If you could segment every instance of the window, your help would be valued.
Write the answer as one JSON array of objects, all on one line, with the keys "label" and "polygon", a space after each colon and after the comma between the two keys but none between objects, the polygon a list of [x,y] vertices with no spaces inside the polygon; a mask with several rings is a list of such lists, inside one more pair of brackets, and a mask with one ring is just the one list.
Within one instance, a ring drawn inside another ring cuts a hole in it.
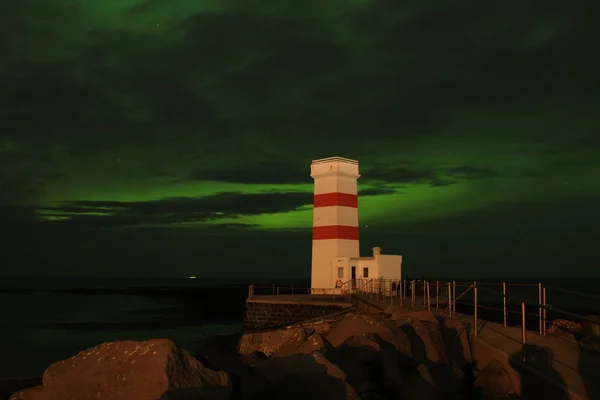
[{"label": "window", "polygon": [[342,267],[338,267],[338,279],[343,279],[344,272],[344,268]]},{"label": "window", "polygon": [[368,271],[369,273],[368,267],[364,267],[363,270],[363,276],[364,278],[368,278],[369,276]]}]

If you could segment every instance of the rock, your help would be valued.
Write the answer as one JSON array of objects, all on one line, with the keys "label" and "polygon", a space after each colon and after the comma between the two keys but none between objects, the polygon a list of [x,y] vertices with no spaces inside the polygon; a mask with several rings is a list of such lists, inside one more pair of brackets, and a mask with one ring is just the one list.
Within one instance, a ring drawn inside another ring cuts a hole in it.
[{"label": "rock", "polygon": [[471,350],[471,346],[469,340],[469,336],[465,324],[456,318],[441,318],[439,321],[440,331],[444,340],[447,354],[450,361],[460,369],[470,368],[473,364]]},{"label": "rock", "polygon": [[600,336],[600,317],[592,315],[585,316],[589,320],[594,320],[598,322],[583,321],[581,325],[581,334],[585,337],[595,337]]},{"label": "rock", "polygon": [[316,351],[320,351],[322,354],[326,354],[331,345],[320,334],[315,332],[304,341],[300,343],[294,342],[289,342],[284,345],[273,354],[273,357],[282,357],[303,354],[310,354]]},{"label": "rock", "polygon": [[575,338],[575,336],[581,334],[582,329],[582,325],[579,323],[562,319],[552,320],[550,326],[547,332],[550,335],[567,338]]},{"label": "rock", "polygon": [[325,398],[329,400],[352,398],[374,399],[379,398],[408,398],[418,400],[456,399],[465,398],[465,386],[470,386],[472,371],[467,379],[466,372],[471,366],[471,356],[467,333],[459,321],[446,321],[441,325],[431,311],[407,312],[397,309],[390,322],[389,316],[349,312],[330,321],[329,330],[313,331],[307,326],[267,332],[245,334],[238,347],[247,354],[253,352],[262,356],[252,358],[250,365],[256,375],[264,378],[269,382],[248,398]]},{"label": "rock", "polygon": [[353,336],[361,336],[367,334],[378,335],[381,339],[394,347],[399,352],[408,356],[410,355],[411,351],[410,343],[406,336],[390,321],[382,317],[359,313],[348,313],[334,325],[325,337],[334,347],[338,347],[348,339]]},{"label": "rock", "polygon": [[507,396],[514,393],[515,389],[514,385],[508,373],[498,360],[491,360],[484,368],[480,370],[477,378],[474,383],[474,385],[482,390],[485,397],[492,397]]},{"label": "rock", "polygon": [[311,354],[304,354],[286,357],[273,358],[256,365],[256,372],[267,378],[272,383],[255,397],[259,398],[306,399],[314,398],[334,400],[341,399],[356,400],[360,399],[354,388],[346,382],[346,375],[339,367],[332,363],[318,351]]},{"label": "rock", "polygon": [[216,399],[228,399],[232,390],[230,376],[226,372],[212,370],[204,366],[187,352],[166,339],[153,339],[146,341],[121,341],[105,343],[80,352],[69,359],[52,364],[44,373],[42,379],[42,386],[18,392],[11,396],[10,400],[80,400],[110,398],[112,400],[129,400]]},{"label": "rock", "polygon": [[377,335],[368,334],[360,336],[353,336],[349,338],[336,350],[332,353],[330,359],[336,363],[348,376],[348,381],[356,390],[361,397],[366,397],[366,394],[376,395],[380,398],[387,398],[392,397],[400,391],[403,383],[402,375],[398,365],[395,350],[390,344],[380,339]]},{"label": "rock", "polygon": [[288,353],[305,341],[313,334],[314,330],[303,327],[293,327],[286,329],[280,329],[262,332],[254,332],[244,333],[240,339],[238,350],[239,354],[244,355],[249,355],[257,351],[262,353],[269,357],[278,351],[283,348],[282,353]]},{"label": "rock", "polygon": [[401,390],[401,398],[416,400],[437,400],[445,397],[437,385],[428,367],[424,364],[419,364],[416,368],[409,373],[406,378],[406,383]]},{"label": "rock", "polygon": [[600,336],[587,336],[583,338],[579,341],[579,342],[581,349],[587,352],[599,353],[600,355]]},{"label": "rock", "polygon": [[399,321],[399,327],[405,334],[409,341],[411,349],[411,354],[416,363],[435,362],[446,362],[447,358],[444,342],[439,330],[439,325],[427,321],[423,321],[411,318],[410,320]]},{"label": "rock", "polygon": [[0,380],[0,399],[9,399],[10,395],[16,392],[41,385],[42,382],[41,377],[20,378],[10,379],[4,379]]}]

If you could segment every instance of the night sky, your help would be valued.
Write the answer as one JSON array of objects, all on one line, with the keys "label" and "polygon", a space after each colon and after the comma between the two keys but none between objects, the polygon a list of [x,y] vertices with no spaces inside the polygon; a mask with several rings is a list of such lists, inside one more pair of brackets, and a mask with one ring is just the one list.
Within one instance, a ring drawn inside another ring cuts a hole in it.
[{"label": "night sky", "polygon": [[0,193],[3,273],[23,275],[162,276],[245,278],[309,277],[310,269],[312,206],[311,159],[339,156],[360,160],[359,203],[362,255],[370,255],[373,245],[404,257],[404,271],[412,276],[455,277],[600,277],[596,248],[600,239],[600,110],[599,3],[595,1],[544,2],[540,1],[420,0],[277,0],[53,0],[0,0]]}]

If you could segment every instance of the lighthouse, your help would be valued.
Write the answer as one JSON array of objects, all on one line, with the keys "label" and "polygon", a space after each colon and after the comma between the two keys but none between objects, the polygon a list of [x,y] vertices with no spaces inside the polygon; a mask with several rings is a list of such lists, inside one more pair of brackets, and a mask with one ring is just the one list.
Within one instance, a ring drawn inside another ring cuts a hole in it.
[{"label": "lighthouse", "polygon": [[314,201],[312,255],[311,288],[333,288],[339,276],[334,276],[332,265],[332,258],[348,258],[359,257],[359,239],[357,181],[360,176],[358,161],[339,157],[332,157],[312,161],[311,176],[314,180]]},{"label": "lighthouse", "polygon": [[372,255],[360,258],[359,243],[358,189],[359,167],[358,161],[340,157],[332,157],[311,161],[311,176],[314,180],[314,200],[311,281],[311,288],[314,293],[332,291],[330,290],[354,287],[369,280],[376,280],[383,285],[401,279],[402,263],[402,256],[382,254],[380,247],[374,247]]}]

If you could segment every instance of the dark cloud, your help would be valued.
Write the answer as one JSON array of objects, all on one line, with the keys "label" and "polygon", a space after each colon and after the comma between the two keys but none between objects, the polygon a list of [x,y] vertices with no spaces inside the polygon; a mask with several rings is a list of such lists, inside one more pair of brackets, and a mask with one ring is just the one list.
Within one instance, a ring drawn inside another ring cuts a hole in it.
[{"label": "dark cloud", "polygon": [[446,178],[437,178],[437,177],[428,181],[429,186],[434,187],[440,187],[449,186],[454,184],[458,181],[452,179]]},{"label": "dark cloud", "polygon": [[[80,201],[67,203],[51,207],[41,207],[37,209],[40,213],[54,217],[45,223],[63,226],[71,226],[87,228],[110,228],[161,225],[173,225],[182,223],[215,221],[246,216],[292,212],[312,206],[313,194],[308,192],[278,192],[273,191],[252,194],[237,192],[226,192],[199,198],[170,198],[154,201],[131,202],[109,201]],[[368,196],[375,196],[395,193],[394,189],[381,186],[361,191],[361,195]],[[226,224],[228,228],[244,228],[253,226],[246,224]]]},{"label": "dark cloud", "polygon": [[382,186],[375,186],[375,187],[359,190],[358,192],[359,196],[371,196],[384,195],[395,194],[399,193],[396,189],[388,187]]},{"label": "dark cloud", "polygon": [[[28,0],[4,9],[1,26],[10,28],[3,37],[12,52],[0,78],[5,89],[0,107],[1,119],[15,136],[35,135],[36,140],[68,140],[77,155],[119,147],[177,139],[184,146],[211,135],[210,145],[225,151],[242,131],[259,131],[264,142],[285,138],[286,145],[306,155],[313,142],[298,144],[306,135],[316,138],[326,134],[328,139],[321,144],[325,153],[338,147],[356,148],[346,139],[383,138],[396,141],[416,140],[424,135],[443,134],[441,117],[462,106],[519,108],[555,100],[558,87],[562,97],[587,93],[597,99],[598,60],[589,59],[591,21],[581,1],[564,8],[544,6],[541,13],[536,1],[505,7],[465,0],[446,5],[376,1],[357,7],[338,3],[325,7],[312,2],[300,10],[290,2],[250,6],[233,1],[226,4],[227,10],[219,13],[191,13],[182,20],[172,22],[158,38],[151,32],[123,28],[95,29],[83,33],[76,49],[66,53],[62,43],[81,29],[82,15],[78,7],[42,6]],[[149,14],[163,2],[156,0],[136,3],[129,12]],[[42,50],[55,56],[43,62],[31,62],[31,53],[41,54]],[[21,39],[28,46],[17,51]],[[32,113],[37,118],[24,118],[24,113]]]},{"label": "dark cloud", "polygon": [[56,159],[59,152],[53,149],[27,148],[22,148],[9,140],[1,141],[4,137],[0,136],[0,206],[18,206],[31,205],[34,200],[43,193],[45,183],[60,178],[60,173],[57,169]]},{"label": "dark cloud", "polygon": [[[162,191],[168,198],[170,185],[147,189],[155,182],[181,182],[211,180],[244,184],[310,184],[310,159],[338,155],[361,160],[363,196],[398,193],[394,188],[412,183],[440,188],[467,180],[550,176],[564,171],[580,179],[597,165],[599,143],[597,107],[600,102],[600,59],[589,50],[598,47],[600,2],[577,0],[562,5],[533,0],[499,3],[468,0],[445,2],[423,0],[347,2],[342,1],[236,0],[213,2],[209,13],[192,1],[171,4],[165,0],[140,0],[109,13],[101,1],[2,1],[0,16],[0,133],[14,144],[0,150],[0,205],[4,220],[35,222],[34,202],[83,193],[113,193],[139,178],[146,190]],[[203,198],[169,199],[151,202],[74,202],[40,209],[69,219],[45,223],[38,247],[64,246],[70,256],[75,246],[59,235],[48,234],[55,227],[143,227],[154,234],[160,229],[147,226],[209,221],[252,215],[290,212],[312,204],[311,193],[224,193]],[[246,255],[273,239],[285,244],[288,236],[256,236],[251,226],[233,224],[221,227],[227,233],[206,244],[207,249],[237,231],[254,240]],[[109,151],[130,156],[122,171],[106,161]],[[157,233],[150,247],[142,238],[138,249],[165,253],[162,238]],[[76,243],[89,250],[104,239],[94,232]],[[439,142],[454,148],[443,164],[427,156],[440,154]],[[43,190],[62,171],[66,179],[46,197]],[[274,247],[298,263],[297,240],[291,247]],[[126,254],[128,229],[125,235],[109,243]],[[215,234],[197,226],[193,229],[162,229],[169,232]],[[189,259],[197,259],[195,238],[187,241]],[[400,160],[403,154],[416,163],[399,162],[373,163],[368,160]],[[528,170],[511,170],[513,160],[518,157]],[[512,150],[496,154],[493,143],[501,143]],[[418,253],[440,257],[443,252],[414,249]],[[504,216],[499,214],[484,221],[490,227]],[[66,150],[58,156],[51,148],[57,144]],[[172,240],[172,248],[181,251],[179,240]],[[507,185],[506,202],[515,197]],[[114,263],[103,260],[96,271]],[[444,259],[432,261],[432,265],[445,265]],[[310,241],[304,230],[297,237]],[[87,265],[83,258],[72,265]],[[468,143],[461,152],[458,142]],[[474,225],[485,224],[473,217]]]},{"label": "dark cloud", "polygon": [[425,168],[419,167],[407,162],[393,163],[383,164],[385,163],[376,162],[371,164],[364,170],[365,181],[378,181],[392,183],[420,183],[427,182],[437,177],[436,171],[432,168]]},{"label": "dark cloud", "polygon": [[370,165],[365,173],[366,180],[378,181],[392,183],[413,183],[427,184],[431,186],[447,186],[455,183],[459,180],[469,180],[491,178],[499,176],[499,173],[493,169],[488,167],[472,165],[461,165],[448,169],[429,167],[422,167],[406,162],[401,162],[397,164],[389,163],[390,164],[377,163]]},{"label": "dark cloud", "polygon": [[73,202],[54,207],[43,207],[38,209],[42,212],[49,212],[56,217],[64,217],[69,219],[53,222],[62,225],[72,225],[86,227],[131,227],[145,225],[163,225],[191,222],[199,222],[253,215],[291,212],[312,203],[311,193],[298,192],[246,194],[235,192],[228,192],[200,198],[169,198],[156,201],[134,202],[90,201]]},{"label": "dark cloud", "polygon": [[497,177],[499,173],[491,168],[471,165],[463,165],[456,167],[452,168],[447,171],[447,175],[457,178],[470,179],[481,179]]},{"label": "dark cloud", "polygon": [[193,180],[211,180],[235,183],[262,184],[311,183],[312,179],[310,176],[310,167],[307,167],[308,163],[300,161],[284,161],[274,160],[255,162],[242,163],[232,160],[197,169],[191,172],[190,177]]}]

